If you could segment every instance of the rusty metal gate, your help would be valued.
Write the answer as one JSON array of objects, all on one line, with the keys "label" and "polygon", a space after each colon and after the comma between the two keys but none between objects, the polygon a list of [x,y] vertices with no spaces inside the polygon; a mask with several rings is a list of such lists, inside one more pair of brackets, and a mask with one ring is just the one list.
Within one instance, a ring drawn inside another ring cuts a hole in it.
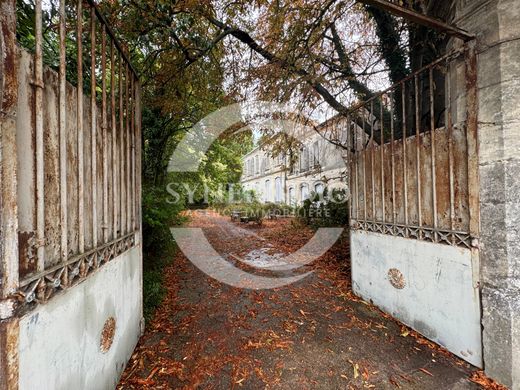
[{"label": "rusty metal gate", "polygon": [[[128,52],[119,41],[93,0],[72,2],[59,0],[56,15],[42,9],[42,0],[34,1],[34,46],[28,50],[16,41],[16,0],[0,2],[0,51],[3,59],[0,70],[1,112],[1,204],[1,286],[0,290],[1,320],[11,330],[3,334],[0,344],[0,370],[4,379],[0,381],[0,388],[17,382],[14,362],[17,327],[12,325],[40,304],[47,302],[61,291],[65,293],[107,263],[140,244],[140,171],[141,137],[140,86],[138,76],[129,60]],[[44,51],[49,45],[57,52],[48,67],[44,62],[50,54]]]},{"label": "rusty metal gate", "polygon": [[[137,75],[122,47],[92,0],[85,13],[82,0],[77,2],[76,36],[83,38],[77,40],[76,87],[66,81],[66,24],[65,1],[60,1],[59,36],[59,73],[44,68],[42,60],[42,19],[41,1],[36,1],[35,51],[33,56],[21,49],[18,65],[18,104],[17,125],[18,205],[19,291],[26,302],[45,301],[57,291],[67,287],[133,244],[135,233],[138,229],[139,191],[139,142],[139,85]],[[87,62],[90,67],[88,74],[89,84],[84,84],[84,67]],[[84,36],[87,40],[88,52],[84,49]],[[84,26],[89,26],[85,35]]]},{"label": "rusty metal gate", "polygon": [[471,248],[478,245],[479,213],[478,192],[476,85],[476,58],[472,43],[446,55],[357,107],[353,112],[351,121],[358,130],[350,130],[352,157],[350,161],[352,198],[351,216],[353,228],[385,234]]},{"label": "rusty metal gate", "polygon": [[478,250],[479,228],[479,193],[478,172],[476,54],[474,41],[469,41],[384,91],[375,95],[352,110],[350,120],[350,161],[352,268],[353,290],[474,365],[482,366]]}]

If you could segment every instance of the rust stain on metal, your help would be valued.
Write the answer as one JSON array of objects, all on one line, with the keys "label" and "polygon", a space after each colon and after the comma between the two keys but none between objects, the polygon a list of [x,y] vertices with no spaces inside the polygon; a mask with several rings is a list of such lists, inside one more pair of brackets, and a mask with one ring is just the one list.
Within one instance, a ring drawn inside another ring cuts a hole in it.
[{"label": "rust stain on metal", "polygon": [[16,147],[16,107],[18,99],[18,50],[16,44],[16,4],[14,0],[0,2],[0,127],[0,143],[2,151],[0,155],[0,236],[1,240],[0,251],[0,299],[11,295],[18,288],[18,263],[10,260],[17,257],[17,231],[18,227],[17,208],[17,185],[16,174],[17,170]]},{"label": "rust stain on metal", "polygon": [[441,31],[449,35],[460,39],[466,42],[475,38],[474,35],[453,25],[444,22],[440,20],[418,12],[406,7],[394,3],[387,0],[358,0],[362,3],[373,6],[397,16],[402,17],[414,23]]},{"label": "rust stain on metal", "polygon": [[13,11],[14,7],[14,2],[10,1],[1,4],[0,9],[0,24],[2,31],[0,38],[0,52],[2,55],[2,63],[0,67],[0,90],[1,94],[0,107],[0,113],[11,115],[16,107],[18,86],[17,73],[17,53],[15,33],[16,29],[11,27],[16,25],[15,14]]},{"label": "rust stain on metal", "polygon": [[13,318],[7,321],[0,322],[0,351],[3,351],[0,354],[0,388],[8,390],[14,389],[18,389],[18,378],[19,374],[18,355],[18,345],[19,323],[19,318]]},{"label": "rust stain on metal", "polygon": [[[59,74],[42,65],[42,39],[41,0],[35,0],[37,50],[22,72],[20,81],[25,93],[23,108],[18,98],[19,49],[16,44],[16,1],[5,0],[0,3],[0,52],[2,59],[0,66],[0,123],[1,127],[0,140],[4,150],[0,167],[2,186],[0,194],[1,213],[0,218],[3,250],[13,254],[16,260],[0,264],[0,298],[20,292],[30,292],[38,303],[46,302],[54,291],[72,284],[76,269],[68,266],[71,259],[86,254],[82,234],[86,230],[103,231],[104,242],[110,211],[108,204],[108,162],[118,156],[106,154],[108,150],[106,135],[109,113],[112,120],[111,129],[116,132],[115,86],[120,83],[118,99],[125,98],[125,106],[119,113],[121,131],[119,145],[115,136],[112,141],[114,149],[121,150],[121,166],[125,164],[119,191],[112,187],[113,204],[118,200],[115,194],[125,190],[124,217],[128,226],[136,216],[140,198],[134,194],[136,184],[130,188],[130,182],[141,183],[137,168],[138,156],[128,162],[135,147],[130,141],[128,133],[132,135],[140,129],[140,118],[137,75],[128,60],[122,45],[118,43],[93,1],[87,1],[91,6],[91,32],[95,35],[95,22],[103,25],[102,42],[102,74],[106,76],[107,45],[106,38],[110,38],[110,57],[120,56],[119,79],[115,80],[115,62],[111,61],[111,100],[113,111],[107,112],[107,80],[103,77],[101,113],[97,111],[95,96],[91,96],[92,105],[90,118],[84,108],[86,100],[82,90],[83,78],[82,61],[84,42],[80,39],[76,41],[78,52],[78,89],[66,82],[65,45],[66,30],[64,1],[60,1],[60,69]],[[18,232],[17,219],[17,194],[16,111],[28,111],[25,147],[38,157],[29,161],[22,172],[27,173],[34,185],[26,201],[21,203],[24,226]],[[77,266],[78,276],[85,277],[98,266],[98,258],[108,262],[111,254],[97,254],[86,257]],[[82,220],[83,211],[90,209],[91,204],[83,204],[89,189],[92,193],[93,213],[103,214],[103,224],[90,226],[90,220]],[[91,129],[96,135],[101,125],[103,137],[86,138],[84,124],[90,119],[95,123]],[[92,168],[94,181],[82,183],[83,168]],[[77,29],[82,37],[84,20],[82,12],[76,13]],[[95,190],[96,178],[98,183],[103,182],[103,194]],[[93,233],[94,251],[100,247],[95,242],[101,235]],[[119,179],[113,172],[115,167],[110,167],[114,183]],[[136,244],[130,241],[115,252]],[[96,80],[92,79],[91,89],[96,92]],[[103,171],[96,169],[103,157]],[[89,151],[99,157],[88,160]],[[103,208],[96,209],[96,195],[98,205],[103,203]],[[84,0],[77,3],[81,12]],[[94,54],[100,45],[90,48]],[[97,68],[93,58],[91,69]],[[134,221],[138,228],[141,221]],[[121,87],[124,78],[125,90]]]},{"label": "rust stain on metal", "polygon": [[474,237],[478,237],[479,233],[479,210],[480,206],[479,199],[479,195],[478,138],[478,93],[477,78],[478,70],[477,63],[476,42],[472,41],[466,45],[465,55],[466,99],[466,134],[468,166],[468,190],[469,222],[469,231]]},{"label": "rust stain on metal", "polygon": [[116,327],[116,322],[113,317],[109,317],[105,322],[101,334],[100,346],[100,350],[104,353],[108,352],[113,343]]},{"label": "rust stain on metal", "polygon": [[19,268],[20,276],[25,276],[36,270],[36,263],[35,240],[35,233],[32,231],[20,231],[18,234],[19,262]]},{"label": "rust stain on metal", "polygon": [[[354,156],[350,162],[350,169],[357,174],[362,167],[361,187],[364,191],[354,191],[351,214],[360,224],[360,228],[369,231],[453,245],[470,246],[471,239],[478,237],[479,219],[478,149],[477,116],[477,64],[474,42],[467,42],[464,47],[444,56],[414,73],[402,81],[353,108],[353,115],[372,118],[369,129],[365,129],[365,121],[353,128],[362,136],[360,149],[354,148]],[[466,94],[465,117],[461,117],[458,110],[452,115],[452,102],[451,79],[456,76],[449,68],[459,68],[466,68],[465,80],[457,94]],[[384,128],[388,130],[389,125],[401,130],[401,134],[383,134],[390,137],[390,142],[385,143],[381,134],[381,146],[375,145],[371,140],[375,132]],[[383,106],[397,102],[402,104],[397,113],[391,105],[387,110],[392,113],[390,120],[385,123]],[[434,79],[442,74],[445,78],[445,93],[436,93],[435,88],[442,84]],[[374,104],[381,104],[379,118],[373,111]],[[444,119],[435,120],[435,113],[445,111]],[[381,157],[374,160],[373,155],[376,150]]]},{"label": "rust stain on metal", "polygon": [[394,288],[398,289],[402,289],[406,286],[406,282],[403,274],[399,270],[395,268],[391,268],[388,272],[388,278],[390,283]]}]

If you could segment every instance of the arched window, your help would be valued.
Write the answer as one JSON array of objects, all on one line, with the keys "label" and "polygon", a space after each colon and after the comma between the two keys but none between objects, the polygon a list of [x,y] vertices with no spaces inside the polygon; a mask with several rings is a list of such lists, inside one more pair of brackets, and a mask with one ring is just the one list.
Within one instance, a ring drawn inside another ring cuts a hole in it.
[{"label": "arched window", "polygon": [[314,191],[317,197],[317,199],[315,200],[323,201],[323,197],[324,187],[323,183],[319,182],[314,185]]},{"label": "arched window", "polygon": [[266,180],[265,182],[264,199],[265,202],[269,202],[271,198],[270,180]]},{"label": "arched window", "polygon": [[281,202],[282,200],[282,188],[281,177],[276,177],[275,180],[275,202]]},{"label": "arched window", "polygon": [[320,162],[320,153],[319,142],[318,140],[313,143],[312,152],[312,165],[314,166],[318,166]]},{"label": "arched window", "polygon": [[308,170],[309,166],[309,152],[307,148],[305,147],[301,150],[300,161],[300,170],[303,172]]},{"label": "arched window", "polygon": [[289,189],[288,196],[289,197],[288,201],[289,205],[294,206],[296,204],[295,191],[294,187],[290,187]]},{"label": "arched window", "polygon": [[300,190],[301,200],[302,202],[309,198],[309,189],[308,185],[304,183],[304,184],[301,185]]}]

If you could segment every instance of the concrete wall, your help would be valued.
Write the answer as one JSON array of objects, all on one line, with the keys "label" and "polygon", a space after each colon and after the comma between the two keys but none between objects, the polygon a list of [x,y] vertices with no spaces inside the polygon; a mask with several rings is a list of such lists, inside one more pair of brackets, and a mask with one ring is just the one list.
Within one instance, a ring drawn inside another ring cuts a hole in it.
[{"label": "concrete wall", "polygon": [[[20,319],[19,352],[19,389],[61,390],[82,389],[102,390],[115,388],[119,378],[137,342],[141,332],[142,305],[141,300],[142,257],[139,245],[111,261],[89,276],[86,280],[55,297],[45,305],[41,305]],[[113,343],[106,353],[100,349],[101,334],[105,321],[110,317],[114,317],[116,324]]]},{"label": "concrete wall", "polygon": [[520,5],[518,0],[458,0],[454,22],[460,27],[476,34],[478,38],[479,142],[481,229],[480,251],[481,255],[482,306],[484,362],[486,373],[512,389],[520,389],[520,182],[520,69]]},{"label": "concrete wall", "polygon": [[353,289],[355,293],[372,302],[385,311],[430,339],[438,343],[463,359],[477,366],[482,367],[480,316],[480,301],[477,280],[474,275],[478,275],[478,260],[472,257],[472,251],[468,249],[375,233],[353,230],[351,234],[352,272]]}]

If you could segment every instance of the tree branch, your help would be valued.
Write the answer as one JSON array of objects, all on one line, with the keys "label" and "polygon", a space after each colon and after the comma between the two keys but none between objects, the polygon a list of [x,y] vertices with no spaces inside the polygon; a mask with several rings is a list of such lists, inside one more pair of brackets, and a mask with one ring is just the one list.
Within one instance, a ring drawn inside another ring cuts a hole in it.
[{"label": "tree branch", "polygon": [[276,64],[283,69],[288,70],[302,77],[305,82],[309,85],[333,108],[339,113],[344,114],[348,113],[348,108],[340,102],[329,92],[325,86],[313,78],[311,74],[305,70],[279,57],[272,53],[264,47],[260,45],[253,39],[249,33],[240,29],[229,26],[211,16],[205,16],[210,22],[249,47],[252,50],[271,63]]}]

